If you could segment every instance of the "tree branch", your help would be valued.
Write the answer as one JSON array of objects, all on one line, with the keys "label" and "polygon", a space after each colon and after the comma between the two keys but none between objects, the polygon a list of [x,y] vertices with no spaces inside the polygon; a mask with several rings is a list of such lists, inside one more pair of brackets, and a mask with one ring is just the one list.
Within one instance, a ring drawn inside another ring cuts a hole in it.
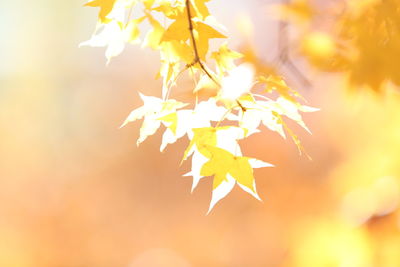
[{"label": "tree branch", "polygon": [[189,29],[194,52],[195,53],[195,57],[193,61],[189,66],[192,66],[198,63],[200,67],[209,78],[220,87],[221,87],[220,83],[213,77],[202,62],[199,56],[197,45],[194,35],[194,29],[193,25],[191,12],[190,7],[190,0],[186,0],[186,8],[188,19]]},{"label": "tree branch", "polygon": [[[192,16],[190,8],[190,0],[186,0],[186,8],[188,20],[190,34],[194,52],[195,56],[194,61],[188,66],[192,66],[198,63],[200,67],[204,72],[217,86],[221,88],[221,84],[213,77],[201,60],[199,56],[197,45],[194,34],[194,29],[192,20]],[[241,104],[239,100],[236,100],[236,102],[243,112],[246,112],[247,109]]]},{"label": "tree branch", "polygon": [[[194,36],[193,27],[192,14],[190,10],[190,0],[186,0],[186,11],[188,18],[190,37],[191,38],[194,52],[194,59],[192,63],[189,65],[192,66],[198,64],[199,64],[200,67],[208,77],[209,78],[219,87],[221,87],[221,85],[211,74],[207,69],[205,65],[201,61],[197,47],[196,39]],[[247,109],[241,104],[239,100],[236,100],[236,102],[242,110],[245,113]]]},{"label": "tree branch", "polygon": [[[303,85],[307,87],[311,87],[311,83],[306,77],[296,66],[293,62],[290,56],[289,45],[289,36],[288,29],[289,23],[285,20],[281,19],[279,22],[278,27],[278,44],[279,50],[278,55],[278,59],[282,65],[288,67],[289,70],[300,80]],[[282,5],[283,4],[287,4],[290,2],[287,0],[281,0]]]}]

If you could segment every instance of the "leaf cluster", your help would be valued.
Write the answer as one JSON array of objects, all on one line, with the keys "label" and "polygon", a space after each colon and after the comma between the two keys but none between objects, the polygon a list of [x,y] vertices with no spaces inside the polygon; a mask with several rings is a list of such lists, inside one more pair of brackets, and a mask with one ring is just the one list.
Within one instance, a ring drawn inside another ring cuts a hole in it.
[{"label": "leaf cluster", "polygon": [[[212,198],[209,210],[220,200],[228,194],[236,184],[259,200],[253,173],[253,168],[268,167],[273,165],[254,158],[243,156],[238,141],[258,132],[262,125],[285,138],[288,133],[302,151],[302,147],[296,135],[289,129],[284,118],[292,120],[308,131],[299,112],[311,112],[317,109],[300,104],[297,100],[299,96],[297,92],[289,88],[281,76],[271,73],[261,74],[255,71],[255,67],[248,63],[237,65],[235,61],[244,55],[229,49],[227,42],[220,42],[216,50],[211,50],[210,42],[215,39],[226,39],[225,28],[212,16],[206,4],[210,0],[93,0],[85,5],[100,8],[96,31],[90,40],[82,43],[84,45],[106,47],[106,56],[108,60],[120,54],[127,43],[139,43],[144,47],[149,47],[159,52],[161,65],[158,75],[162,80],[161,97],[140,95],[144,105],[131,112],[123,125],[138,120],[143,120],[137,144],[142,143],[148,136],[153,135],[162,125],[165,129],[162,139],[160,151],[185,136],[191,141],[183,154],[183,161],[191,157],[191,169],[185,176],[193,176],[192,191],[203,177],[213,176]],[[193,103],[184,103],[171,97],[171,91],[176,84],[179,76],[186,71],[193,80]],[[198,93],[207,89],[215,90],[215,95],[199,101]],[[141,34],[141,25],[146,22],[152,27],[145,33]],[[164,23],[160,23],[160,18],[164,19]],[[132,16],[137,13],[137,18]]]}]

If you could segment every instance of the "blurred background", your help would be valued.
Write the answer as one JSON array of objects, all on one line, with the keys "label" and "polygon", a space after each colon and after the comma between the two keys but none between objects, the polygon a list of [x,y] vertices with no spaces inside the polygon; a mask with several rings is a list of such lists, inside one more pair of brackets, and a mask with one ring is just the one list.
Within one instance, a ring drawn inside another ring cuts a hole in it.
[{"label": "blurred background", "polygon": [[[154,78],[159,66],[158,55],[150,50],[131,45],[107,66],[103,48],[78,48],[79,43],[88,39],[94,30],[97,14],[97,9],[81,7],[85,1],[15,0],[0,2],[0,115],[0,266],[86,267],[209,266],[282,266],[399,267],[400,260],[400,95],[394,91],[383,96],[367,91],[351,93],[345,88],[343,77],[337,74],[324,74],[310,68],[300,58],[296,63],[313,85],[307,86],[292,77],[290,84],[304,95],[310,106],[320,107],[321,111],[305,115],[304,119],[314,135],[309,135],[299,127],[295,128],[312,160],[299,155],[294,144],[267,130],[250,138],[244,145],[246,154],[271,163],[277,167],[256,170],[257,187],[263,202],[259,202],[237,188],[216,206],[210,215],[205,216],[211,196],[211,179],[204,179],[194,193],[190,195],[191,179],[181,175],[188,171],[188,164],[178,167],[187,139],[168,147],[165,153],[159,153],[161,134],[153,136],[136,148],[140,122],[134,123],[122,129],[118,128],[132,109],[140,105],[138,91],[151,95],[159,95],[161,81]],[[236,22],[248,19],[254,26],[254,46],[262,59],[271,60],[279,53],[276,45],[279,28],[277,22],[268,16],[267,5],[276,1],[229,1],[210,1],[210,10],[228,29],[232,48],[239,48],[245,37]]]}]

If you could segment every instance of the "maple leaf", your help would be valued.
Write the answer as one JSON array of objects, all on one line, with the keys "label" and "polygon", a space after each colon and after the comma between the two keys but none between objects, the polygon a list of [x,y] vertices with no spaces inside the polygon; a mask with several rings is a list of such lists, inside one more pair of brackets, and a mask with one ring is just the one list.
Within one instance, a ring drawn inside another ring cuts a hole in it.
[{"label": "maple leaf", "polygon": [[144,5],[146,9],[151,9],[151,8],[156,1],[157,0],[141,0],[141,1]]},{"label": "maple leaf", "polygon": [[150,96],[146,96],[140,93],[139,93],[141,98],[143,102],[143,106],[133,110],[121,126],[122,127],[131,122],[144,118],[143,124],[140,129],[140,135],[137,141],[137,146],[141,143],[149,136],[154,134],[161,125],[160,118],[165,116],[176,111],[176,109],[182,108],[186,106],[187,104],[173,100],[169,100],[165,101],[159,98]]},{"label": "maple leaf", "polygon": [[269,93],[275,90],[279,93],[279,95],[293,102],[297,102],[295,98],[296,97],[300,98],[301,99],[303,98],[299,93],[288,86],[285,81],[281,76],[274,74],[272,74],[267,77],[263,76],[261,76],[257,77],[258,82],[265,84],[265,91]]},{"label": "maple leaf", "polygon": [[186,14],[183,9],[180,13],[180,14],[176,19],[175,21],[171,23],[169,27],[166,30],[162,38],[162,41],[173,41],[171,40],[180,41],[187,41],[190,37],[190,31],[186,30],[188,29],[188,19]]},{"label": "maple leaf", "polygon": [[269,129],[278,133],[284,138],[286,138],[282,122],[275,114],[270,106],[271,102],[265,101],[245,100],[241,100],[241,103],[246,107],[246,111],[240,110],[239,118],[240,118],[239,124],[242,128],[246,129],[250,132],[258,131],[257,130],[261,123]]},{"label": "maple leaf", "polygon": [[204,21],[210,14],[208,9],[205,3],[211,1],[209,0],[194,0],[193,2],[192,0],[192,5],[195,11],[197,17]]},{"label": "maple leaf", "polygon": [[185,152],[184,159],[192,154],[193,154],[192,159],[191,171],[183,176],[192,176],[193,180],[192,191],[194,190],[200,180],[200,179],[204,177],[200,172],[202,166],[212,155],[208,149],[208,147],[218,147],[225,150],[237,155],[241,155],[241,150],[237,142],[237,140],[245,137],[247,131],[238,127],[227,126],[225,127],[215,127],[217,128],[210,127],[193,129],[194,134],[188,147]]},{"label": "maple leaf", "polygon": [[198,46],[197,48],[200,59],[205,60],[205,58],[208,52],[209,48],[209,40],[215,38],[228,38],[210,26],[206,24],[201,22],[196,22],[198,23],[195,23],[194,31],[194,35]]},{"label": "maple leaf", "polygon": [[224,44],[220,46],[219,50],[211,54],[211,58],[212,58],[216,61],[218,73],[222,75],[228,71],[229,71],[235,68],[234,60],[243,57],[243,55],[230,49],[227,47],[227,43],[224,43]]},{"label": "maple leaf", "polygon": [[251,132],[258,128],[261,122],[268,128],[273,131],[277,132],[284,138],[286,137],[284,131],[285,125],[281,116],[285,116],[294,121],[304,128],[307,132],[311,133],[307,126],[305,124],[299,111],[304,112],[314,112],[319,110],[319,109],[290,101],[283,97],[279,97],[276,101],[271,100],[267,101],[242,101],[246,107],[246,111],[241,111],[241,116],[240,126],[247,129]]},{"label": "maple leaf", "polygon": [[214,176],[212,198],[208,212],[209,213],[217,202],[226,196],[232,189],[236,182],[243,190],[249,193],[257,199],[261,200],[257,194],[253,172],[253,168],[268,167],[272,167],[273,165],[262,161],[247,157],[237,156],[223,149],[216,147],[208,146],[207,148],[211,155],[210,159],[202,167],[200,173],[203,176]]},{"label": "maple leaf", "polygon": [[212,91],[216,95],[218,90],[220,89],[218,85],[208,76],[210,75],[202,74],[196,86],[193,91],[193,93],[196,93],[203,89]]},{"label": "maple leaf", "polygon": [[227,111],[225,108],[216,104],[216,99],[211,98],[206,101],[201,102],[196,106],[194,110],[179,110],[173,113],[167,115],[159,119],[165,124],[167,128],[163,135],[160,151],[163,151],[167,145],[176,142],[180,138],[187,134],[193,137],[193,133],[192,129],[199,128],[207,127],[211,127],[211,121],[218,121],[222,120]]},{"label": "maple leaf", "polygon": [[139,38],[140,34],[139,25],[145,18],[146,17],[142,17],[138,19],[134,19],[128,22],[128,23],[125,27],[125,32],[126,36],[125,38],[126,42],[128,42],[132,44],[138,43],[140,42]]},{"label": "maple leaf", "polygon": [[115,21],[111,21],[110,23],[106,24],[100,28],[99,27],[100,32],[94,34],[90,40],[80,43],[79,47],[83,46],[100,47],[107,47],[105,54],[107,59],[107,63],[109,63],[111,58],[116,56],[120,54],[124,50],[126,39],[127,39],[124,31],[122,23]]},{"label": "maple leaf", "polygon": [[152,10],[160,12],[167,18],[173,20],[177,19],[180,16],[185,14],[181,13],[184,11],[185,7],[185,0],[178,0],[174,1],[168,0],[158,0],[157,2],[158,6],[152,9]]},{"label": "maple leaf", "polygon": [[[209,39],[218,38],[226,38],[226,36],[222,34],[210,26],[202,22],[197,21],[193,21],[193,32],[197,45],[198,54],[200,59],[204,60],[209,48]],[[163,35],[161,42],[167,42],[172,41],[185,42],[190,39],[191,35],[190,31],[188,31],[188,18],[186,12],[183,11],[186,9],[182,9],[176,19],[170,25],[166,30]]]},{"label": "maple leaf", "polygon": [[193,132],[193,136],[190,143],[184,153],[183,160],[185,160],[196,150],[205,156],[208,157],[210,156],[207,149],[204,148],[207,146],[216,146],[217,142],[217,137],[216,132],[217,134],[218,129],[213,127],[204,127],[202,128],[196,128],[192,129]]},{"label": "maple leaf", "polygon": [[160,48],[160,45],[161,39],[165,31],[165,30],[159,22],[148,12],[145,13],[145,14],[149,21],[149,22],[153,28],[147,32],[142,45],[144,47],[150,47],[154,49],[156,49]]},{"label": "maple leaf", "polygon": [[107,47],[105,55],[107,59],[107,63],[109,63],[112,57],[119,55],[124,49],[127,42],[134,43],[138,42],[140,32],[138,26],[142,22],[145,17],[140,18],[132,20],[126,25],[120,21],[124,21],[124,8],[122,8],[123,12],[118,15],[119,20],[112,20],[106,24],[101,24],[96,30],[92,37],[87,41],[80,43],[79,47],[83,46],[100,47]]},{"label": "maple leaf", "polygon": [[163,42],[162,45],[163,47],[161,49],[162,57],[166,59],[170,62],[178,62],[183,61],[186,63],[190,63],[193,61],[193,57],[194,55],[192,50],[188,44],[182,41],[170,41],[166,42]]},{"label": "maple leaf", "polygon": [[308,132],[311,133],[307,126],[305,124],[299,112],[299,111],[304,112],[315,112],[319,110],[320,109],[304,105],[290,101],[283,97],[279,97],[273,104],[272,107],[273,111],[278,113],[279,114],[284,115],[293,120],[301,126]]},{"label": "maple leaf", "polygon": [[211,157],[207,147],[212,146],[217,146],[233,153],[237,154],[241,153],[239,145],[237,144],[237,140],[244,138],[248,132],[246,130],[239,127],[229,126],[223,126],[221,127],[210,127],[196,128],[192,129],[193,135],[191,138],[189,134],[191,141],[184,153],[183,160],[186,160],[195,150],[201,153],[207,157]]},{"label": "maple leaf", "polygon": [[110,22],[110,20],[107,16],[112,10],[117,0],[95,0],[87,3],[83,6],[98,7],[100,7],[99,18],[102,23],[106,23]]},{"label": "maple leaf", "polygon": [[172,41],[162,42],[160,49],[161,63],[161,67],[158,76],[163,77],[162,95],[165,99],[169,90],[175,83],[178,76],[181,72],[181,61],[183,60],[187,63],[192,62],[193,56],[193,52],[188,44],[184,42]]},{"label": "maple leaf", "polygon": [[123,20],[121,20],[121,15],[125,14],[125,9],[129,8],[133,8],[135,4],[136,6],[137,1],[135,0],[93,0],[95,1],[90,1],[83,6],[98,7],[100,7],[99,15],[99,19],[100,23],[105,24],[106,24],[114,20],[119,20],[117,21],[123,22]]},{"label": "maple leaf", "polygon": [[201,169],[204,164],[210,159],[206,157],[201,153],[197,151],[194,151],[192,158],[191,171],[190,171],[182,176],[192,176],[193,180],[191,190],[191,194],[197,186],[200,180],[205,177],[201,174]]}]

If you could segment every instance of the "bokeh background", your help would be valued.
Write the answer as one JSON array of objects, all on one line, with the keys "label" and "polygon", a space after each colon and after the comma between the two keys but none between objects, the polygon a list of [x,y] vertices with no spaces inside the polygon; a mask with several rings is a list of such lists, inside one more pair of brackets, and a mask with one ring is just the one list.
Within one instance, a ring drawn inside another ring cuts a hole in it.
[{"label": "bokeh background", "polygon": [[[187,165],[179,166],[186,139],[171,146],[163,153],[159,153],[160,133],[151,137],[138,148],[136,144],[140,123],[134,123],[122,129],[118,128],[132,109],[140,105],[137,91],[150,95],[159,95],[160,81],[154,79],[159,64],[157,53],[132,45],[106,67],[103,48],[78,48],[79,43],[89,38],[95,26],[97,9],[81,7],[85,1],[16,0],[0,2],[0,197],[0,266],[80,267],[225,266],[285,266],[400,267],[400,213],[398,208],[400,197],[400,97],[395,91],[383,96],[368,92],[349,93],[341,76],[312,71],[301,59],[295,62],[313,84],[309,88],[292,77],[290,82],[309,100],[309,105],[321,108],[320,112],[305,115],[305,121],[314,134],[309,136],[300,128],[295,128],[313,161],[298,155],[295,145],[268,131],[254,136],[244,144],[246,154],[260,158],[277,166],[256,171],[258,190],[264,202],[259,202],[237,188],[225,199],[218,204],[210,215],[205,216],[211,195],[211,179],[204,179],[194,193],[190,195],[191,179],[182,176],[188,169]],[[276,58],[277,23],[268,16],[266,5],[274,1],[250,1],[230,0],[210,2],[211,11],[229,30],[232,47],[239,47],[245,39],[236,23],[247,17],[254,25],[254,46],[265,60]],[[184,81],[180,93],[187,97],[191,88]]]}]

